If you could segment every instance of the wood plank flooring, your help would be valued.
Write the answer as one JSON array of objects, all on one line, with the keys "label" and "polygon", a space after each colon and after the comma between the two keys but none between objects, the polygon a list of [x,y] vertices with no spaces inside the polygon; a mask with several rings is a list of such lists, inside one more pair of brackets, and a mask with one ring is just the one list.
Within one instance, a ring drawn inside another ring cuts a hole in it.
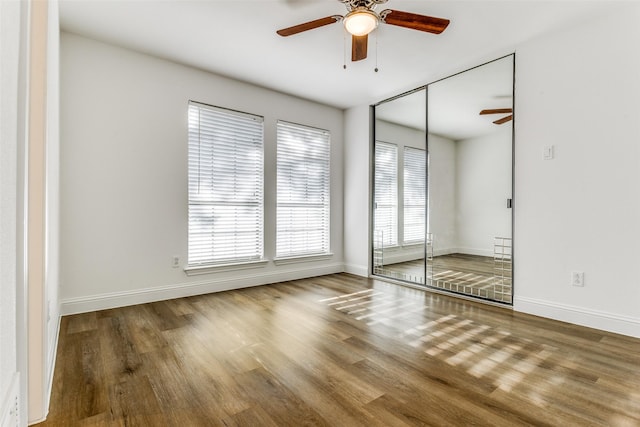
[{"label": "wood plank flooring", "polygon": [[507,310],[346,274],[338,274],[232,291],[63,317],[49,417],[41,426],[441,426],[586,426],[640,426],[640,340],[516,313]]}]

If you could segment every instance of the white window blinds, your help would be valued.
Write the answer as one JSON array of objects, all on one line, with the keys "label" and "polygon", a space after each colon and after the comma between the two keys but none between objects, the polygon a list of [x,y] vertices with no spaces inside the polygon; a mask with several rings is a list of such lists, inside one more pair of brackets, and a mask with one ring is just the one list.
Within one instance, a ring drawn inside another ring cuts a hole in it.
[{"label": "white window blinds", "polygon": [[196,103],[190,101],[188,111],[188,264],[193,265],[257,260],[263,257],[263,121],[261,117]]},{"label": "white window blinds", "polygon": [[330,172],[330,135],[328,131],[280,121],[277,125],[277,220],[276,257],[288,257],[330,253],[330,220],[329,202]]},{"label": "white window blinds", "polygon": [[403,243],[420,243],[424,242],[425,234],[426,189],[426,150],[409,147],[404,147],[404,222]]},{"label": "white window blinds", "polygon": [[398,241],[397,234],[397,190],[398,186],[397,181],[397,145],[380,141],[376,141],[375,148],[375,175],[374,180],[375,188],[374,201],[375,205],[374,216],[374,240],[376,247],[384,247],[397,245]]}]

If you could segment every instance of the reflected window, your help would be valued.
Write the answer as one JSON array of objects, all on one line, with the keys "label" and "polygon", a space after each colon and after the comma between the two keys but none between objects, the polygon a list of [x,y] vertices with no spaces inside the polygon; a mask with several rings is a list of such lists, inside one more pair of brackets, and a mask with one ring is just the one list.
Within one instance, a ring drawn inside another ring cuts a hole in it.
[{"label": "reflected window", "polygon": [[374,213],[375,234],[374,243],[376,248],[394,246],[398,245],[397,196],[397,180],[398,176],[397,165],[398,150],[397,145],[378,141],[375,146],[375,176]]},{"label": "reflected window", "polygon": [[404,158],[403,162],[404,168],[404,201],[403,244],[417,244],[424,243],[425,234],[426,194],[426,150],[410,147],[404,147]]}]

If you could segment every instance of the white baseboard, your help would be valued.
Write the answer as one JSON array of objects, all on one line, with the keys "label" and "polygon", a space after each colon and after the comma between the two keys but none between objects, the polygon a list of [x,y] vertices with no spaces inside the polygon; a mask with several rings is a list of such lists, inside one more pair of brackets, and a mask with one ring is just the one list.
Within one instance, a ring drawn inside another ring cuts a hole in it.
[{"label": "white baseboard", "polygon": [[344,272],[364,277],[368,277],[369,275],[368,267],[364,266],[349,264],[345,264],[344,268]]},{"label": "white baseboard", "polygon": [[20,423],[20,415],[19,411],[21,410],[20,393],[19,391],[20,387],[20,375],[18,372],[14,372],[7,390],[0,390],[2,400],[0,402],[0,427],[9,426],[18,426]]},{"label": "white baseboard", "polygon": [[640,338],[640,318],[625,316],[594,310],[537,299],[516,296],[514,299],[514,311],[522,312],[556,320],[562,321],[624,335]]},{"label": "white baseboard", "polygon": [[212,278],[199,281],[125,291],[62,299],[61,304],[61,314],[66,315],[82,313],[171,299],[243,288],[324,275],[343,272],[345,267],[341,262],[327,265],[275,271],[270,273],[240,275],[229,278]]},{"label": "white baseboard", "polygon": [[[45,392],[44,416],[45,420],[48,415],[50,404],[50,399],[52,392],[54,374],[57,355],[58,340],[59,338],[61,319],[62,315],[58,315],[54,334],[53,335],[53,339],[50,340],[49,347],[49,353],[47,361],[48,377],[46,382],[47,388]],[[58,313],[60,313],[60,308],[58,308]]]}]

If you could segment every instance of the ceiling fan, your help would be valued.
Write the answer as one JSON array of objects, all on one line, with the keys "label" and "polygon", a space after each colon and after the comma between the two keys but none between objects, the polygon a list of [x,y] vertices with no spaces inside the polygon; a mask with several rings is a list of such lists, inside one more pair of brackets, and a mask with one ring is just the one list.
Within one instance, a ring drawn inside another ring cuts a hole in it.
[{"label": "ceiling fan", "polygon": [[508,114],[508,115],[492,122],[495,124],[500,125],[508,122],[513,119],[512,108],[504,108],[502,109],[485,109],[479,112],[480,115],[501,114]]},{"label": "ceiling fan", "polygon": [[284,37],[342,21],[344,22],[345,29],[352,35],[352,61],[359,61],[367,58],[368,35],[381,23],[437,34],[443,32],[449,24],[450,20],[389,9],[377,13],[375,9],[378,5],[386,3],[388,0],[338,0],[346,6],[347,12],[345,16],[339,15],[334,15],[278,30],[277,34]]}]

